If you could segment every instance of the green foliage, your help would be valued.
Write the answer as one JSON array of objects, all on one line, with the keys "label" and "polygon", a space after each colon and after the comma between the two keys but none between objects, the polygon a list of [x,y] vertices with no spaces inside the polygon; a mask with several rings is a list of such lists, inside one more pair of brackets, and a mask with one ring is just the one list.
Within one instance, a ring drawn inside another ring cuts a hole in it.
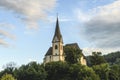
[{"label": "green foliage", "polygon": [[89,56],[90,64],[90,66],[102,64],[107,62],[106,61],[104,57],[103,57],[101,52],[94,52],[93,51],[92,56]]},{"label": "green foliage", "polygon": [[4,74],[9,73],[7,74],[12,74],[14,77],[14,71],[16,68],[16,64],[13,62],[9,62],[11,63],[8,63],[4,66],[2,67],[6,68],[4,70],[0,72],[0,76],[1,78]]},{"label": "green foliage", "polygon": [[92,67],[93,69],[96,73],[97,74],[98,74],[101,79],[102,80],[108,80],[108,76],[109,72],[110,68],[109,70],[109,65],[107,63],[103,63],[105,64],[95,65]]},{"label": "green foliage", "polygon": [[65,61],[67,61],[67,62],[72,64],[76,63],[80,63],[80,59],[82,55],[82,50],[78,49],[80,48],[75,48],[70,46],[66,46],[64,49],[65,55]]},{"label": "green foliage", "polygon": [[[0,72],[0,80],[16,80],[14,79],[21,80],[120,80],[120,58],[118,57],[117,56],[119,56],[119,52],[115,53],[108,54],[108,56],[106,55],[103,57],[100,52],[93,52],[92,56],[88,56],[87,59],[92,67],[84,66],[80,64],[80,60],[79,60],[82,55],[82,51],[79,50],[81,49],[76,49],[68,47],[66,47],[66,62],[59,62],[61,61],[55,62],[51,62],[44,65],[43,64],[39,64],[35,62],[31,62],[25,65],[23,65],[18,68],[17,69],[13,63],[9,63],[6,65],[4,70]],[[105,60],[106,58],[107,62],[111,63],[113,64],[107,64]],[[117,55],[116,57],[115,54]],[[108,59],[111,58],[113,59]],[[104,58],[105,56],[105,59]]]},{"label": "green foliage", "polygon": [[4,74],[0,80],[17,80],[10,74],[6,74],[8,73]]},{"label": "green foliage", "polygon": [[86,67],[88,66],[83,66],[79,64],[69,64],[65,62],[51,62],[53,63],[49,63],[45,65],[45,69],[47,72],[48,73],[47,78],[46,80],[100,80],[98,75],[96,75],[92,68]]},{"label": "green foliage", "polygon": [[113,52],[106,55],[104,55],[105,59],[110,65],[115,64],[120,64],[120,52],[118,50],[117,52]]},{"label": "green foliage", "polygon": [[70,67],[69,72],[70,70],[69,76],[70,74],[69,78],[70,76],[70,80],[100,80],[99,76],[95,74],[95,73],[92,68],[89,68],[89,67],[78,64],[72,64]]},{"label": "green foliage", "polygon": [[120,80],[120,65],[115,65],[117,64],[113,65],[110,67],[109,77],[109,80]]},{"label": "green foliage", "polygon": [[47,74],[46,73],[43,66],[39,64],[36,63],[36,62],[32,62],[26,65],[22,65],[18,70],[17,69],[15,73],[16,73],[17,80],[45,80]]},{"label": "green foliage", "polygon": [[48,76],[47,74],[47,79],[45,80],[69,80],[68,73],[69,69],[69,65],[65,62],[50,62],[52,63],[47,63],[45,66],[45,71],[46,69]]}]

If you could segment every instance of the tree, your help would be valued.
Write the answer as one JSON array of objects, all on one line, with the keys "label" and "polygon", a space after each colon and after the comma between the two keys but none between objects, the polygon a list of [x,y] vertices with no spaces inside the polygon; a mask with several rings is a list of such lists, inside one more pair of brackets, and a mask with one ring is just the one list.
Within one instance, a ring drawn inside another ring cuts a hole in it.
[{"label": "tree", "polygon": [[69,72],[70,70],[69,76],[70,74],[69,78],[70,76],[70,80],[100,80],[99,76],[95,74],[95,73],[92,68],[90,68],[86,66],[79,64],[72,64],[70,67]]},{"label": "tree", "polygon": [[17,80],[45,80],[46,76],[47,75],[45,69],[44,71],[44,66],[36,63],[37,62],[31,62],[26,65],[22,65],[18,70],[17,69],[15,73],[16,73]]},{"label": "tree", "polygon": [[106,55],[104,55],[106,61],[111,65],[116,64],[120,64],[120,51],[116,51],[118,52],[113,52]]},{"label": "tree", "polygon": [[80,63],[80,59],[82,55],[82,50],[78,49],[80,48],[70,47],[72,46],[67,46],[64,48],[65,56],[65,61],[67,61],[67,62],[72,64],[76,63]]},{"label": "tree", "polygon": [[108,64],[106,63],[98,65],[96,65],[92,66],[92,67],[96,74],[98,74],[101,80],[108,80],[109,74],[110,69]]},{"label": "tree", "polygon": [[114,64],[116,65],[112,65],[110,68],[109,76],[109,80],[120,80],[120,65]]},{"label": "tree", "polygon": [[16,68],[16,63],[12,62],[10,62],[3,66],[4,68],[4,70],[0,72],[0,76],[1,78],[4,74],[9,73],[7,74],[12,74],[14,77],[14,71]]},{"label": "tree", "polygon": [[58,61],[56,62],[47,63],[45,66],[45,69],[47,73],[47,79],[45,80],[69,80],[68,73],[69,69],[69,65],[65,62]]},{"label": "tree", "polygon": [[8,73],[4,74],[0,80],[17,80],[10,74],[6,74]]},{"label": "tree", "polygon": [[103,57],[101,52],[92,52],[92,56],[90,56],[90,64],[91,66],[95,65],[99,65],[103,63],[106,63],[106,61],[104,57]]},{"label": "tree", "polygon": [[47,74],[47,79],[45,80],[100,80],[99,76],[95,74],[95,73],[92,68],[90,68],[86,66],[84,66],[80,64],[69,64],[65,62],[50,62],[52,63],[47,63],[45,66],[45,71],[46,69],[48,76]]}]

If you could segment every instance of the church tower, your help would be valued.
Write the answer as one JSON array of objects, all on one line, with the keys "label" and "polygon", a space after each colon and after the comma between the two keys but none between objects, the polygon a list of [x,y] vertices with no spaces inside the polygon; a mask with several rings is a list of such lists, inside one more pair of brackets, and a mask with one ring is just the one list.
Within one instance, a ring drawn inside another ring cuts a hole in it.
[{"label": "church tower", "polygon": [[[63,50],[64,47],[70,47],[75,48],[81,50],[78,45],[77,43],[74,43],[63,45],[63,40],[60,30],[58,17],[57,17],[55,29],[55,31],[52,41],[52,46],[50,47],[45,55],[44,60],[44,64],[51,62],[60,61],[65,61],[65,54]],[[80,63],[80,64],[85,65],[86,65],[86,59],[83,53],[81,53],[81,57],[79,58],[78,59]]]},{"label": "church tower", "polygon": [[64,61],[63,48],[63,41],[62,37],[59,26],[59,21],[57,16],[56,27],[54,35],[52,42],[52,61]]}]

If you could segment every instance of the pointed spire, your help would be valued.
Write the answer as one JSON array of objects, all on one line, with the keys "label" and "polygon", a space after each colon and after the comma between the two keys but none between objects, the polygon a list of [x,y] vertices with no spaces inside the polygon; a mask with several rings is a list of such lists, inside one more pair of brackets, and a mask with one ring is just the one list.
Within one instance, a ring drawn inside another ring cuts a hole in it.
[{"label": "pointed spire", "polygon": [[58,39],[58,41],[62,41],[62,36],[60,31],[59,24],[58,16],[57,15],[56,27],[54,36],[52,41],[53,43],[56,36]]}]

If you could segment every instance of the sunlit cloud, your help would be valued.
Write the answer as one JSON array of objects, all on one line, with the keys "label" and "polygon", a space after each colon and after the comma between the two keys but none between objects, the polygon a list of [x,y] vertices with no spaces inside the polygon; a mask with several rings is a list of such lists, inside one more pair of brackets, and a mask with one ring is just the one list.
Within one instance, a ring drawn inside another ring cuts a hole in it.
[{"label": "sunlit cloud", "polygon": [[56,2],[56,0],[28,0],[30,1],[24,0],[0,0],[0,7],[8,11],[12,11],[12,12],[17,14],[18,15],[20,16],[16,18],[18,18],[26,24],[28,30],[29,28],[32,29],[38,29],[38,21],[41,20],[45,20],[47,16],[47,12],[52,10],[55,6]]},{"label": "sunlit cloud", "polygon": [[[30,1],[26,0],[0,0],[0,9],[5,10],[8,12],[12,12],[15,17],[24,23],[26,27],[24,28],[28,29],[25,31],[31,30],[35,30],[35,31],[39,29],[38,21],[39,22],[41,20],[47,20],[47,13],[54,9],[54,8],[56,4],[56,0],[28,0]],[[7,45],[9,42],[6,40],[7,38],[15,40],[16,39],[15,35],[11,34],[11,32],[8,32],[11,30],[15,28],[15,27],[12,23],[0,22],[0,44],[3,45]]]}]

